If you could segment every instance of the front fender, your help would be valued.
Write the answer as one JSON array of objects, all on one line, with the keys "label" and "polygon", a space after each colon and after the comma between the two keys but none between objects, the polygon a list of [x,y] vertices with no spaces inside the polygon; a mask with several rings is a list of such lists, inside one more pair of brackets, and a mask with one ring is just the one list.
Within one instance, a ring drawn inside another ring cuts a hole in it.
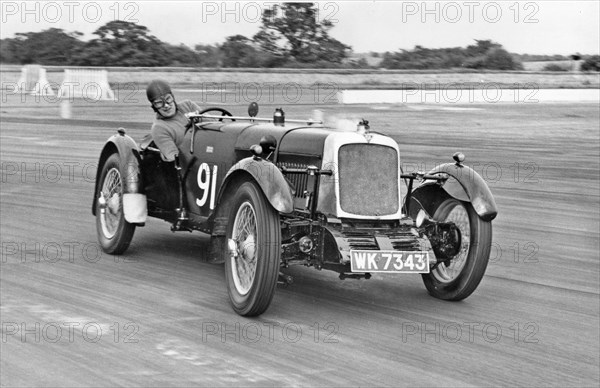
[{"label": "front fender", "polygon": [[[120,169],[125,179],[123,180],[124,208],[125,217],[128,222],[134,222],[138,223],[146,221],[144,217],[130,215],[141,211],[139,209],[143,204],[145,209],[145,199],[142,179],[140,150],[136,142],[130,137],[124,134],[124,132],[119,132],[108,139],[105,144],[100,155],[96,175],[94,195],[92,206],[92,214],[96,216],[96,203],[99,190],[99,182],[102,169],[108,157],[114,153],[118,153],[120,157]],[[144,204],[139,203],[143,200]]]},{"label": "front fender", "polygon": [[219,194],[219,203],[225,191],[229,184],[234,179],[240,175],[250,176],[257,182],[265,196],[274,209],[281,213],[291,213],[293,210],[293,202],[291,190],[281,171],[272,163],[263,159],[256,159],[253,157],[248,157],[238,162],[227,172]]},{"label": "front fender", "polygon": [[[485,221],[491,221],[497,216],[498,212],[494,198],[488,186],[482,177],[470,167],[453,163],[445,163],[437,166],[427,174],[429,175],[446,174],[450,177],[441,187],[451,196],[457,199],[470,202],[478,215]],[[429,182],[414,190],[418,190],[424,186],[435,184],[434,182]]]}]

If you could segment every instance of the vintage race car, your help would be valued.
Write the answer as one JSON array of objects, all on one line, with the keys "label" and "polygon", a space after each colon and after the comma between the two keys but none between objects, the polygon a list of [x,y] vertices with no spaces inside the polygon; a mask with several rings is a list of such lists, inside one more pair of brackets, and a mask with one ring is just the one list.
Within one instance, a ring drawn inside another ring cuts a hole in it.
[{"label": "vintage race car", "polygon": [[431,171],[405,174],[401,171],[399,146],[392,138],[370,130],[367,121],[358,122],[355,131],[344,131],[327,127],[317,120],[286,120],[282,110],[278,108],[272,118],[256,118],[258,107],[254,102],[249,109],[249,116],[235,117],[220,107],[186,115],[190,120],[181,154],[181,169],[178,174],[172,163],[165,163],[150,138],[137,144],[121,127],[106,143],[100,155],[92,209],[96,219],[98,239],[104,251],[111,254],[121,254],[128,248],[136,227],[144,225],[148,215],[171,222],[173,231],[199,231],[210,235],[210,261],[225,264],[227,288],[232,307],[239,315],[256,316],[266,311],[272,299],[278,282],[291,283],[292,279],[281,272],[281,268],[299,264],[338,272],[341,278],[370,278],[372,273],[408,273],[421,274],[428,292],[435,297],[446,300],[460,300],[469,296],[480,283],[487,266],[492,239],[492,220],[498,215],[495,201],[486,183],[475,171],[463,164],[464,154],[456,153],[453,161],[436,167]]}]

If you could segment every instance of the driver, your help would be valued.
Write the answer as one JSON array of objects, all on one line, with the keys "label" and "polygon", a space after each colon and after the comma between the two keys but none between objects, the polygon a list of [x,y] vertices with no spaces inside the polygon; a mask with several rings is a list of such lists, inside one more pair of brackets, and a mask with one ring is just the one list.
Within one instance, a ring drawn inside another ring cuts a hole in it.
[{"label": "driver", "polygon": [[166,161],[176,161],[176,158],[179,154],[179,149],[183,142],[188,120],[184,114],[201,110],[199,106],[190,100],[185,100],[179,103],[176,102],[170,87],[168,83],[162,80],[152,80],[146,90],[147,97],[151,104],[152,108],[156,113],[151,132],[153,140],[161,152]]},{"label": "driver", "polygon": [[179,184],[179,206],[175,210],[177,213],[177,220],[172,227],[173,231],[180,230],[185,227],[183,225],[188,218],[183,199],[184,195],[184,183],[183,176],[179,159],[179,150],[183,144],[186,127],[189,121],[184,114],[201,110],[199,106],[190,100],[185,100],[179,103],[176,102],[169,84],[162,80],[152,80],[146,90],[147,97],[151,104],[152,108],[156,114],[151,130],[152,138],[161,153],[164,160],[169,162],[173,162],[176,170]]}]

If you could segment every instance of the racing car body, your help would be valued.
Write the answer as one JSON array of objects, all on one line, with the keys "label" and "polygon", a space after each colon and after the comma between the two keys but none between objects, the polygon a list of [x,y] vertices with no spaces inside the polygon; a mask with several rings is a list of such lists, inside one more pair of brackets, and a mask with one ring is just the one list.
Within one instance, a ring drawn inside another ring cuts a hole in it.
[{"label": "racing car body", "polygon": [[[320,121],[286,120],[279,108],[273,118],[257,119],[255,105],[247,117],[235,117],[219,107],[188,115],[190,123],[180,155],[182,168],[179,177],[171,164],[164,162],[150,138],[138,144],[121,129],[107,141],[100,155],[92,211],[96,217],[99,242],[106,253],[121,254],[128,248],[136,226],[143,226],[148,215],[173,223],[172,230],[200,231],[211,235],[210,260],[225,265],[227,286],[232,306],[239,315],[256,316],[267,310],[279,281],[290,283],[292,278],[281,273],[280,268],[297,264],[339,272],[341,278],[370,278],[372,273],[420,273],[430,294],[441,299],[460,300],[470,295],[478,285],[486,269],[492,238],[491,222],[498,212],[493,197],[482,177],[463,164],[464,155],[456,152],[453,162],[441,165],[426,173],[402,174],[399,146],[392,138],[370,130],[367,121],[358,122],[356,131],[342,131],[324,126]],[[186,208],[185,218],[175,210],[181,202]]]}]

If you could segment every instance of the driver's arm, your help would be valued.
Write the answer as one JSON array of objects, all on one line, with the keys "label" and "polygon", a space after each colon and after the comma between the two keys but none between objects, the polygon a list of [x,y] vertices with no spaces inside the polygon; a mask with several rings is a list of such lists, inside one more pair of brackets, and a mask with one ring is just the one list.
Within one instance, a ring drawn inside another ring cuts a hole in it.
[{"label": "driver's arm", "polygon": [[181,109],[184,113],[197,112],[201,111],[201,109],[199,105],[198,105],[194,102],[190,100],[185,100],[181,102],[181,106],[180,107]]},{"label": "driver's arm", "polygon": [[175,142],[175,134],[170,132],[174,130],[163,124],[164,123],[156,122],[152,127],[152,137],[155,143],[161,152],[163,157],[165,161],[174,161],[176,156],[180,153]]}]

